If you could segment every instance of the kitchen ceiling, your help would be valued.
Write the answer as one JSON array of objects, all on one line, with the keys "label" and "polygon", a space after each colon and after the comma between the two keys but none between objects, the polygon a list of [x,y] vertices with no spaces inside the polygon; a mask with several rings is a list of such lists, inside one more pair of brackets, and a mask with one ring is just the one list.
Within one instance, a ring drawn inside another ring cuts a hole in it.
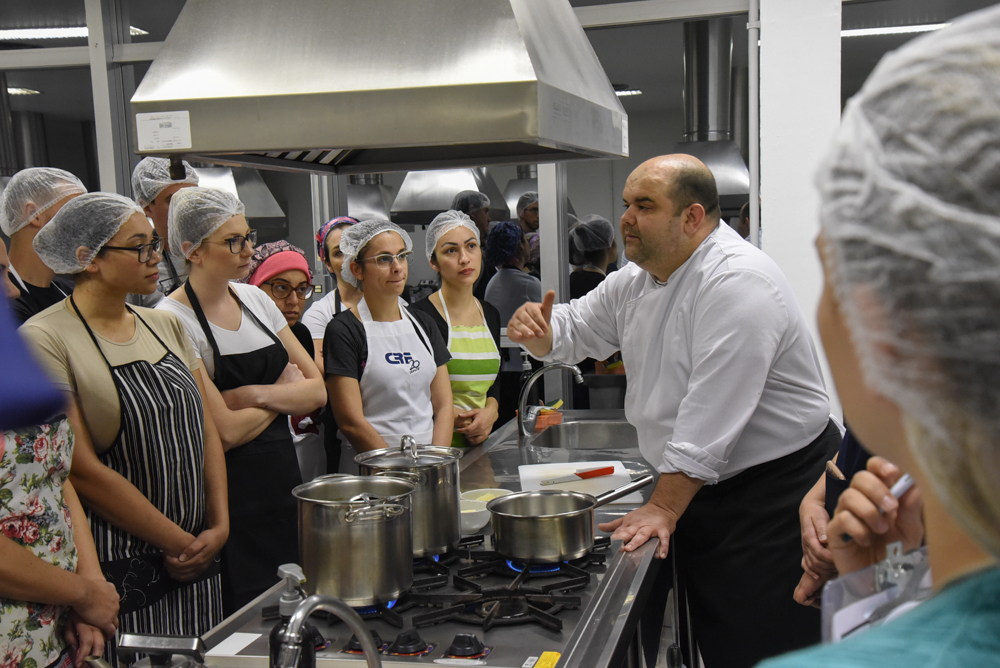
[{"label": "kitchen ceiling", "polygon": [[[682,31],[679,23],[662,23],[588,30],[587,34],[610,80],[643,91],[643,95],[620,98],[626,113],[649,113],[682,109],[683,55]],[[42,91],[42,95],[11,98],[13,110],[35,111],[76,120],[93,119],[89,71],[85,68],[54,70],[19,70],[7,72],[8,84]],[[843,4],[843,28],[856,28],[944,22],[995,3],[989,0],[854,0]],[[46,0],[42,2],[0,0],[0,29],[84,25],[84,0]],[[882,55],[911,39],[913,35],[844,38],[843,42],[842,71],[842,93],[845,100],[858,90]],[[131,24],[149,32],[148,36],[135,37],[133,41],[162,41],[184,4],[184,0],[123,0]],[[0,43],[0,49],[86,45],[86,40],[38,40],[16,44]],[[734,23],[734,66],[746,65],[746,34],[738,18]],[[610,4],[627,0],[569,0],[572,6]],[[136,65],[136,75],[144,74],[149,64]]]}]

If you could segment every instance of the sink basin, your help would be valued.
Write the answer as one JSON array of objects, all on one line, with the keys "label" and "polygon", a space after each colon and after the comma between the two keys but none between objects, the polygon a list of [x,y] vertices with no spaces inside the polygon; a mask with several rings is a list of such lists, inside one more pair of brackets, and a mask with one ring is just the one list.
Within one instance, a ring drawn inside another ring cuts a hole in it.
[{"label": "sink basin", "polygon": [[547,428],[532,438],[529,445],[540,448],[589,449],[608,449],[639,448],[636,429],[629,422],[606,420],[588,420],[584,421],[564,422]]}]

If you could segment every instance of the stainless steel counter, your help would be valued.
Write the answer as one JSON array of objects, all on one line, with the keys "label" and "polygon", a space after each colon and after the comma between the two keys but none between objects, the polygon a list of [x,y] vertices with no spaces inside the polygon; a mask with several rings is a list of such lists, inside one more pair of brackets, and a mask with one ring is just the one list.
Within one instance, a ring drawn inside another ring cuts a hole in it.
[{"label": "stainless steel counter", "polygon": [[[630,554],[620,551],[620,541],[613,541],[607,552],[607,570],[595,576],[586,591],[582,608],[568,611],[563,630],[557,632],[526,626],[496,628],[484,635],[484,643],[495,646],[494,651],[479,664],[507,668],[523,668],[533,664],[531,657],[539,657],[543,651],[559,652],[558,668],[606,667],[617,668],[635,656],[638,621],[650,587],[661,562],[653,560],[657,546],[656,539]],[[483,445],[469,449],[460,464],[462,491],[487,487],[500,487],[516,491],[520,489],[518,466],[525,464],[586,461],[621,460],[633,478],[653,470],[643,461],[636,447],[617,447],[589,442],[582,448],[518,447],[515,423],[511,422],[497,429]],[[282,586],[277,585],[205,636],[206,645],[211,649],[236,633],[262,634],[234,656],[208,656],[205,664],[229,668],[265,668],[267,664],[267,632],[274,622],[264,623],[260,620],[262,606],[275,603]],[[333,629],[339,645],[316,655],[319,668],[363,665],[359,657],[336,652],[346,639],[338,637],[344,632]],[[382,656],[385,666],[411,666],[415,663],[443,663],[439,649],[423,657]],[[626,513],[636,506],[617,504],[604,506],[595,510],[597,522],[609,521]],[[623,411],[566,412],[568,417],[624,421]],[[652,484],[642,490],[643,499],[647,500],[652,489]]]}]

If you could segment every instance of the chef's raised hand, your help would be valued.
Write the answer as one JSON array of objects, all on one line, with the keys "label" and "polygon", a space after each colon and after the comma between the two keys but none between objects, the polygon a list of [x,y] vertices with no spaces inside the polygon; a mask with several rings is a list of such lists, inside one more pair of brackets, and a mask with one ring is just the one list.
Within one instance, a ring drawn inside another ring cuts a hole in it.
[{"label": "chef's raised hand", "polygon": [[654,504],[648,503],[622,517],[607,523],[603,523],[598,526],[599,530],[606,532],[613,531],[611,539],[624,541],[622,549],[628,552],[634,551],[647,542],[651,537],[655,536],[659,538],[659,547],[655,558],[665,559],[668,553],[669,545],[669,539],[676,527],[676,519],[667,511]]},{"label": "chef's raised hand", "polygon": [[541,303],[533,302],[527,302],[517,309],[507,325],[507,335],[510,340],[516,343],[523,344],[531,352],[536,355],[546,355],[552,348],[552,334],[550,325],[552,309],[555,298],[555,292],[550,290],[545,294]]},{"label": "chef's raised hand", "polygon": [[904,552],[920,547],[924,534],[922,515],[922,498],[916,485],[896,500],[890,493],[890,487],[904,475],[894,464],[881,457],[872,457],[867,464],[867,470],[856,473],[852,479],[850,487],[841,494],[835,514],[828,527],[829,547],[838,571],[842,575],[867,567],[885,558],[887,544],[902,540]]}]

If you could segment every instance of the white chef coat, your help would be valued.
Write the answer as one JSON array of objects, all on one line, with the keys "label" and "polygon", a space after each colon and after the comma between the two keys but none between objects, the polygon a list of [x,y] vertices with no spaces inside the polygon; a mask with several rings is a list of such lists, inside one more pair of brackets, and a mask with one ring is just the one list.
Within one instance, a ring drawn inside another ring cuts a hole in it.
[{"label": "white chef coat", "polygon": [[732,477],[747,468],[785,456],[811,443],[828,424],[829,404],[811,335],[785,276],[768,256],[747,242],[723,222],[662,285],[633,263],[612,274],[590,293],[567,304],[555,305],[552,315],[553,349],[543,360],[575,363],[586,358],[604,359],[620,348],[628,378],[625,404],[627,420],[636,427],[643,457],[662,473],[681,472],[710,484]]}]

